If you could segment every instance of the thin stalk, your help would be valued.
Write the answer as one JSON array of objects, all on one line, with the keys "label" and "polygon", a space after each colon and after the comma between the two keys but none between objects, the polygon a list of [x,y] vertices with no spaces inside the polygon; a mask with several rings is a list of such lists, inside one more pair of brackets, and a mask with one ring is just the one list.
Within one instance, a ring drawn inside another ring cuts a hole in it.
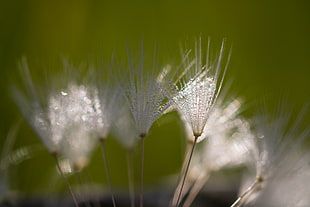
[{"label": "thin stalk", "polygon": [[263,182],[263,178],[259,176],[258,176],[254,182],[245,190],[246,191],[242,193],[230,207],[240,207],[242,204],[243,199],[249,194],[252,193],[252,192],[259,184]]},{"label": "thin stalk", "polygon": [[180,190],[176,204],[177,207],[179,206],[180,202],[180,200],[184,186],[187,175],[189,168],[190,164],[193,154],[197,141],[197,140],[199,136],[195,136],[195,138],[191,149],[190,154],[188,158],[184,174],[182,178],[182,182]]},{"label": "thin stalk", "polygon": [[75,207],[79,207],[76,197],[74,194],[70,184],[68,181],[68,180],[65,176],[60,166],[59,161],[57,155],[57,153],[54,153],[52,154],[55,160],[56,164],[57,167],[63,180],[65,183],[70,194],[75,205]]},{"label": "thin stalk", "polygon": [[127,163],[128,173],[129,189],[130,201],[131,207],[135,207],[135,201],[134,180],[134,174],[133,161],[134,151],[133,149],[129,149],[127,155]]},{"label": "thin stalk", "polygon": [[198,180],[197,178],[192,188],[189,193],[189,194],[184,203],[183,207],[190,207],[190,206],[200,191],[207,181],[209,179],[210,175],[209,173],[203,173],[203,175],[199,176]]},{"label": "thin stalk", "polygon": [[[183,178],[185,169],[186,169],[186,162],[189,158],[191,149],[192,147],[192,143],[190,142],[189,141],[186,148],[185,157],[183,160],[182,165],[177,181],[178,184],[173,196],[172,201],[170,201],[170,205],[168,206],[176,206],[177,202],[177,197],[180,191],[181,185],[181,179]],[[181,200],[184,196],[184,192],[181,196]]]},{"label": "thin stalk", "polygon": [[143,195],[144,191],[143,186],[144,188],[143,182],[144,178],[143,180],[144,166],[144,137],[146,136],[140,136],[141,140],[140,155],[140,207],[143,207]]},{"label": "thin stalk", "polygon": [[105,169],[106,175],[108,182],[110,192],[113,205],[113,207],[116,207],[116,204],[114,194],[112,188],[112,187],[109,171],[106,155],[104,141],[104,139],[100,139],[101,146],[102,150],[102,154],[103,156]]},{"label": "thin stalk", "polygon": [[[85,168],[84,171],[83,171],[87,181],[93,185],[93,182],[91,177],[87,168]],[[94,203],[94,207],[100,207],[100,202],[97,195],[93,198],[95,199]]]},{"label": "thin stalk", "polygon": [[[90,202],[88,199],[83,196],[83,194],[84,196],[83,191],[80,190],[80,194],[79,196],[83,199],[81,200],[85,203],[86,207],[91,207]],[[80,184],[81,187],[83,184],[80,171],[77,171],[79,172],[75,173],[77,179],[79,184]]]}]

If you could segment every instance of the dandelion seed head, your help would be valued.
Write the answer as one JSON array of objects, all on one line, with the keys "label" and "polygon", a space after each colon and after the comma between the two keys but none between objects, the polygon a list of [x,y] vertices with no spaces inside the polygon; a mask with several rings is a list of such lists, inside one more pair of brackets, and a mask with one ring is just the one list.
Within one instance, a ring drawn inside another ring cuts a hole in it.
[{"label": "dandelion seed head", "polygon": [[48,111],[47,109],[48,118],[51,127],[51,131],[53,142],[57,145],[62,138],[66,130],[72,125],[82,125],[86,127],[90,130],[95,131],[103,126],[103,122],[101,116],[101,110],[98,103],[98,91],[94,88],[87,88],[83,85],[78,85],[70,83],[65,91],[66,91],[66,95],[63,95],[63,91],[50,96],[49,100]]},{"label": "dandelion seed head", "polygon": [[140,135],[144,136],[148,134],[150,129],[152,125],[166,110],[170,106],[170,102],[166,99],[165,84],[164,79],[160,78],[155,68],[149,71],[144,70],[144,65],[141,66],[137,66],[137,68],[130,68],[129,80],[123,84],[122,88],[122,92],[126,101],[128,105],[133,118],[137,129]]},{"label": "dandelion seed head", "polygon": [[310,202],[309,195],[310,183],[306,181],[308,181],[310,177],[309,154],[307,153],[301,156],[299,155],[294,155],[281,164],[274,174],[274,176],[266,182],[260,193],[255,197],[255,200],[252,200],[254,206],[269,206],[274,207],[278,206],[289,207],[293,206],[300,207],[304,207],[308,206]]},{"label": "dandelion seed head", "polygon": [[191,126],[194,134],[202,134],[205,125],[207,121],[210,109],[212,104],[214,93],[216,89],[216,83],[211,78],[207,78],[203,80],[199,78],[190,81],[190,82],[185,84],[178,92],[177,96],[173,97],[173,101],[176,102],[179,109],[184,115],[185,119],[187,119]]},{"label": "dandelion seed head", "polygon": [[288,178],[293,175],[289,169],[287,168],[294,169],[299,160],[295,157],[300,157],[301,149],[301,144],[305,138],[309,136],[310,130],[308,129],[303,129],[299,128],[306,110],[301,111],[296,120],[293,120],[291,114],[288,109],[279,107],[281,109],[278,113],[271,116],[269,115],[259,116],[252,122],[254,126],[253,128],[256,139],[255,140],[255,145],[251,150],[251,154],[252,162],[249,163],[249,173],[245,179],[241,186],[241,192],[248,188],[248,183],[254,181],[258,176],[264,180],[260,184],[249,197],[247,202],[255,201],[278,176],[285,176]]},{"label": "dandelion seed head", "polygon": [[[302,130],[298,127],[302,121],[304,114],[303,110],[295,121],[293,120],[291,114],[287,108],[285,111],[281,111],[277,114],[272,116],[264,115],[266,116],[259,116],[252,122],[255,124],[254,129],[257,137],[256,142],[256,147],[257,148],[253,149],[255,163],[253,163],[256,169],[258,175],[263,175],[266,177],[272,174],[272,171],[282,162],[289,158],[294,150],[299,150],[302,141],[309,135],[309,129]],[[291,127],[290,122],[294,121]]]},{"label": "dandelion seed head", "polygon": [[[207,57],[206,59],[202,58],[202,45],[201,38],[196,44],[194,58],[191,59],[189,55],[190,52],[186,53],[183,60],[185,73],[182,73],[175,84],[174,89],[171,89],[172,93],[167,94],[175,104],[176,107],[182,117],[187,123],[187,125],[191,127],[192,133],[196,138],[201,136],[210,114],[221,88],[222,82],[226,70],[226,66],[221,79],[220,76],[223,52],[224,50],[224,43],[223,43],[217,59],[210,64],[209,57],[210,42],[208,42]],[[220,82],[218,81],[220,77]]]},{"label": "dandelion seed head", "polygon": [[71,81],[64,87],[50,90],[41,97],[38,96],[38,89],[32,81],[27,66],[23,67],[24,73],[28,74],[28,78],[25,82],[27,89],[31,91],[24,95],[20,91],[16,91],[15,97],[25,116],[44,144],[50,153],[63,155],[73,163],[83,158],[87,160],[87,158],[94,145],[92,140],[94,132],[100,128],[102,128],[103,123],[97,89],[93,87],[87,87],[84,85],[79,85]]},{"label": "dandelion seed head", "polygon": [[[42,138],[48,142],[48,146],[51,144],[54,149],[51,149],[60,153],[73,164],[82,167],[81,161],[87,159],[94,146],[94,134],[98,129],[102,128],[103,124],[97,89],[91,87],[87,87],[83,85],[77,85],[73,83],[69,83],[67,88],[58,93],[52,94],[49,98],[49,104],[46,112],[47,116],[47,121],[42,121],[45,119],[37,119],[35,126],[42,131],[42,123],[49,123],[49,127],[44,126],[44,128],[48,129],[49,135],[48,139],[44,137]],[[86,165],[86,160],[82,163]]]}]

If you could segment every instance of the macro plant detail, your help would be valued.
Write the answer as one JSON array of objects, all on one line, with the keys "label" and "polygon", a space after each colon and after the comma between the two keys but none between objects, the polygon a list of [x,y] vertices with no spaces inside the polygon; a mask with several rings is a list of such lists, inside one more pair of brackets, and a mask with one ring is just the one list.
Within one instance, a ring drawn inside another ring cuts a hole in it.
[{"label": "macro plant detail", "polygon": [[160,70],[154,66],[148,71],[143,59],[138,62],[129,57],[128,66],[129,75],[129,79],[122,87],[122,93],[134,121],[136,130],[141,141],[140,160],[140,207],[144,206],[143,205],[143,183],[144,149],[144,138],[147,136],[152,125],[166,110],[169,107],[170,101],[168,101],[165,95],[165,86],[163,81],[159,81],[158,76],[160,76]]},{"label": "macro plant detail", "polygon": [[[224,76],[226,71],[227,65],[222,69],[225,41],[223,41],[218,55],[215,60],[210,61],[209,53],[210,47],[210,39],[208,42],[206,58],[203,58],[202,44],[202,40],[201,39],[195,42],[194,57],[190,56],[192,51],[190,51],[184,55],[184,78],[180,76],[178,81],[175,85],[175,91],[173,91],[171,97],[177,109],[184,117],[191,127],[193,132],[193,136],[200,137],[208,119],[210,111],[215,103],[220,91]],[[220,77],[221,69],[223,74]]]},{"label": "macro plant detail", "polygon": [[[69,177],[60,161],[67,161],[70,166],[70,174],[79,175],[87,169],[97,145],[101,146],[104,170],[110,195],[102,195],[110,198],[108,204],[116,207],[121,205],[111,179],[112,174],[109,169],[109,156],[106,143],[106,139],[116,139],[126,151],[127,172],[123,175],[128,178],[127,206],[159,206],[184,207],[195,206],[195,200],[216,174],[238,171],[243,176],[239,189],[235,189],[236,200],[229,200],[229,207],[246,206],[291,206],[304,207],[310,204],[307,194],[310,188],[307,181],[310,177],[309,170],[309,155],[302,146],[310,134],[310,127],[301,128],[306,110],[301,111],[295,119],[288,107],[277,106],[278,112],[270,115],[267,111],[260,112],[252,118],[243,116],[244,104],[242,98],[231,95],[225,87],[224,80],[231,54],[225,39],[213,53],[211,40],[200,37],[195,41],[193,49],[187,48],[183,53],[179,67],[168,64],[164,67],[157,63],[156,57],[152,59],[153,64],[148,64],[143,52],[137,60],[128,54],[127,66],[113,65],[111,69],[93,66],[91,62],[85,67],[86,73],[64,61],[63,72],[68,70],[71,75],[58,79],[62,76],[47,76],[46,83],[54,83],[44,87],[35,81],[31,74],[31,68],[24,57],[20,62],[22,88],[15,85],[12,88],[13,97],[23,115],[54,159],[58,170],[66,185],[75,206],[103,206],[100,201],[101,197],[91,200],[72,186]],[[176,113],[183,127],[186,140],[183,164],[166,186],[171,194],[167,200],[150,205],[145,197],[144,166],[153,164],[145,162],[145,153],[149,153],[145,145],[156,122],[171,111]],[[135,170],[135,165],[139,166],[138,180]],[[135,163],[135,154],[139,154],[138,163]],[[90,181],[86,184],[81,181],[80,185],[90,185]],[[281,194],[290,195],[285,198],[281,198]]]},{"label": "macro plant detail", "polygon": [[[242,166],[250,162],[249,155],[250,155],[249,151],[254,145],[254,136],[251,131],[249,122],[243,118],[239,116],[241,104],[241,100],[235,99],[228,102],[228,105],[222,104],[224,101],[219,99],[218,104],[216,104],[211,112],[203,133],[202,137],[208,140],[203,141],[201,148],[193,155],[193,161],[192,166],[189,171],[189,178],[185,185],[187,190],[186,191],[188,195],[183,206],[190,206],[193,201],[201,189],[212,175],[218,171],[225,169],[230,169]],[[191,131],[187,132],[190,136]],[[228,153],[222,153],[224,152],[230,152]]]},{"label": "macro plant detail", "polygon": [[[210,40],[208,38],[208,46],[206,54],[206,59],[203,58],[202,47],[202,38],[195,42],[195,52],[194,59],[186,60],[190,54],[186,53],[184,60],[185,82],[181,76],[179,86],[178,88],[178,82],[175,87],[175,91],[171,96],[174,103],[177,109],[185,121],[187,126],[191,128],[193,136],[194,136],[192,148],[188,153],[188,158],[185,160],[184,173],[182,172],[180,177],[181,179],[177,188],[172,202],[172,206],[178,206],[180,201],[187,174],[196,143],[201,136],[204,128],[209,117],[209,114],[219,94],[224,76],[227,68],[227,63],[224,69],[222,78],[219,77],[220,76],[224,49],[224,40],[222,43],[220,51],[216,59],[210,62],[209,58]],[[218,82],[218,78],[220,78],[219,84]]]},{"label": "macro plant detail", "polygon": [[[255,123],[256,131],[255,129],[257,139],[255,141],[255,145],[250,148],[253,159],[251,159],[248,165],[252,172],[241,186],[241,192],[239,197],[232,206],[241,206],[248,202],[253,202],[253,200],[258,199],[260,195],[268,192],[269,187],[274,188],[273,184],[277,179],[285,177],[288,179],[302,176],[305,172],[303,167],[307,168],[309,164],[302,167],[301,168],[300,163],[304,163],[308,158],[308,154],[305,150],[301,150],[301,145],[309,135],[309,128],[303,129],[300,126],[307,110],[303,109],[298,115],[296,119],[292,119],[292,112],[284,107],[280,105],[278,111],[274,116],[268,117],[263,115],[256,117]],[[295,200],[294,201],[293,196],[276,202],[276,205],[291,206],[307,206],[309,202],[308,198],[302,196]],[[303,194],[305,189],[309,184],[305,184],[296,194]],[[278,190],[274,191],[274,195],[277,196],[275,192],[282,192],[279,188]],[[258,201],[259,205],[263,205],[264,201]],[[272,196],[265,196],[269,199],[272,200]],[[290,121],[294,123],[288,128]],[[283,183],[288,182],[283,180]]]},{"label": "macro plant detail", "polygon": [[23,75],[25,84],[28,91],[29,98],[16,89],[14,90],[15,98],[22,109],[27,106],[29,111],[24,111],[24,114],[47,148],[52,156],[54,157],[59,170],[67,185],[76,206],[78,206],[77,200],[61,168],[59,161],[59,156],[62,156],[68,160],[73,168],[77,170],[83,169],[87,164],[90,153],[95,145],[95,135],[100,128],[104,125],[101,115],[100,105],[97,90],[94,88],[87,88],[83,85],[78,85],[69,82],[67,88],[63,88],[58,91],[53,91],[46,95],[46,100],[41,100],[37,97],[38,92],[30,76],[26,60],[23,58],[21,68]]}]

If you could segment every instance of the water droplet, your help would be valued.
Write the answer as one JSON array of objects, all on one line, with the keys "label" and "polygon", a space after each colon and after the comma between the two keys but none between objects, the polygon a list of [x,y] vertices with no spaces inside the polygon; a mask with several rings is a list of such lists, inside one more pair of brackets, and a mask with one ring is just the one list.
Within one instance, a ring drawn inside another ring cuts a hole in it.
[{"label": "water droplet", "polygon": [[61,91],[61,95],[66,96],[68,95],[68,93],[64,91]]}]

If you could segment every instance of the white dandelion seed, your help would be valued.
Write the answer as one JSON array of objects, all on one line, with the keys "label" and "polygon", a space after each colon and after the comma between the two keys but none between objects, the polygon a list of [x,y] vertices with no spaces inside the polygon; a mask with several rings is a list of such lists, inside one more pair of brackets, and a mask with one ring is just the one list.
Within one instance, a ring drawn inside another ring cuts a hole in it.
[{"label": "white dandelion seed", "polygon": [[[202,55],[202,41],[200,37],[199,42],[196,42],[195,49],[195,58],[188,60],[182,60],[187,63],[184,67],[185,74],[181,74],[186,78],[180,77],[179,80],[175,85],[175,90],[169,94],[178,110],[182,115],[191,128],[194,136],[198,138],[202,134],[212,108],[219,94],[227,66],[227,64],[223,67],[224,40],[222,43],[217,59],[210,63],[209,61],[210,39],[208,42],[207,57],[205,61]],[[186,54],[184,59],[190,59],[189,54]],[[221,77],[220,74],[222,69],[223,74]]]},{"label": "white dandelion seed", "polygon": [[[254,143],[254,136],[251,131],[249,122],[240,116],[241,102],[237,99],[235,99],[227,104],[222,101],[218,101],[211,112],[203,133],[201,137],[208,137],[202,144],[203,144],[202,148],[194,154],[192,164],[189,170],[189,178],[185,186],[185,191],[183,195],[188,191],[190,186],[192,186],[186,199],[183,205],[185,207],[190,206],[196,196],[207,181],[212,173],[223,169],[232,168],[244,165],[249,162],[249,149],[253,147]],[[189,136],[193,136],[190,133]]]},{"label": "white dandelion seed", "polygon": [[[27,64],[26,59],[22,59],[20,67],[26,92],[24,93],[13,87],[13,94],[15,99],[23,114],[48,150],[55,159],[57,167],[66,184],[69,191],[76,206],[79,206],[69,183],[62,171],[58,158],[59,154],[69,160],[71,165],[78,169],[83,168],[87,163],[90,153],[94,146],[94,130],[101,124],[100,105],[98,105],[97,89],[76,84],[71,78],[67,80],[66,86],[61,86],[61,84],[57,87],[46,88],[37,86],[33,83]],[[57,85],[58,79],[54,78],[52,84]]]},{"label": "white dandelion seed", "polygon": [[[70,139],[75,136],[70,136],[71,131],[77,130],[86,130],[89,135],[84,139],[93,142],[87,138],[92,136],[92,132],[101,124],[100,105],[98,105],[98,93],[96,88],[77,84],[72,80],[69,79],[65,85],[59,83],[57,88],[50,85],[51,89],[42,87],[35,84],[32,80],[26,59],[22,59],[20,67],[24,85],[26,91],[22,93],[21,89],[13,88],[13,95],[20,109],[27,120],[51,154],[57,154],[62,153],[62,143],[64,139]],[[58,81],[55,76],[51,81],[53,85],[57,85]],[[68,152],[65,154],[69,155],[71,149],[68,148]],[[83,151],[80,156],[83,156]],[[75,157],[70,155],[71,158]]]},{"label": "white dandelion seed", "polygon": [[56,141],[58,148],[55,152],[58,152],[66,158],[79,169],[83,168],[86,164],[90,153],[95,145],[95,131],[103,126],[100,106],[98,98],[98,93],[96,89],[91,87],[86,87],[83,85],[77,85],[71,82],[68,87],[53,95],[50,95],[48,108],[46,112],[48,118],[46,121],[49,125],[51,139]]},{"label": "white dandelion seed", "polygon": [[168,108],[169,104],[166,99],[163,87],[160,85],[156,78],[157,76],[154,71],[150,72],[145,69],[141,68],[130,68],[130,79],[128,85],[125,85],[123,89],[123,93],[131,112],[135,122],[137,128],[139,132],[139,137],[144,137],[148,134],[150,129],[152,125],[164,112]]},{"label": "white dandelion seed", "polygon": [[[172,205],[175,206],[179,206],[181,194],[183,188],[187,173],[195,146],[198,139],[202,134],[213,106],[221,89],[222,82],[226,72],[227,64],[223,67],[224,45],[224,41],[223,41],[217,58],[211,62],[209,61],[210,39],[208,43],[206,58],[203,58],[202,49],[202,42],[201,38],[195,44],[195,57],[192,59],[189,58],[189,53],[186,54],[183,61],[184,63],[184,74],[181,74],[180,80],[175,85],[173,92],[168,94],[187,126],[191,129],[194,140],[192,148],[185,163],[185,170],[175,192]],[[230,52],[227,59],[228,63],[230,56]],[[223,69],[222,74],[221,69]]]},{"label": "white dandelion seed", "polygon": [[122,86],[122,92],[132,115],[135,124],[138,131],[141,142],[140,176],[140,207],[144,206],[143,205],[143,176],[144,154],[144,139],[148,134],[151,127],[156,120],[163,114],[170,104],[165,95],[166,94],[164,84],[162,80],[160,80],[160,74],[158,66],[154,63],[150,68],[144,62],[145,60],[143,54],[141,54],[140,62],[135,62],[130,56],[128,59],[128,70],[129,74],[128,76],[129,80],[124,80],[124,78],[120,78],[120,82]]},{"label": "white dandelion seed", "polygon": [[292,125],[290,124],[293,120],[292,115],[285,107],[278,107],[280,108],[278,113],[272,117],[264,116],[257,117],[253,123],[256,137],[255,147],[251,149],[253,161],[250,166],[250,171],[254,173],[242,184],[239,198],[234,202],[233,207],[242,205],[249,202],[256,200],[265,187],[268,185],[281,167],[283,165],[294,156],[300,152],[301,143],[310,135],[310,130],[309,128],[301,130],[300,127],[302,121],[305,113],[305,109],[299,113],[297,118]]},{"label": "white dandelion seed", "polygon": [[309,194],[310,186],[310,156],[308,152],[303,155],[294,155],[284,162],[276,171],[272,177],[264,187],[261,192],[259,197],[252,206],[260,206],[279,207],[277,206],[286,207],[305,207],[309,206],[310,202]]}]

